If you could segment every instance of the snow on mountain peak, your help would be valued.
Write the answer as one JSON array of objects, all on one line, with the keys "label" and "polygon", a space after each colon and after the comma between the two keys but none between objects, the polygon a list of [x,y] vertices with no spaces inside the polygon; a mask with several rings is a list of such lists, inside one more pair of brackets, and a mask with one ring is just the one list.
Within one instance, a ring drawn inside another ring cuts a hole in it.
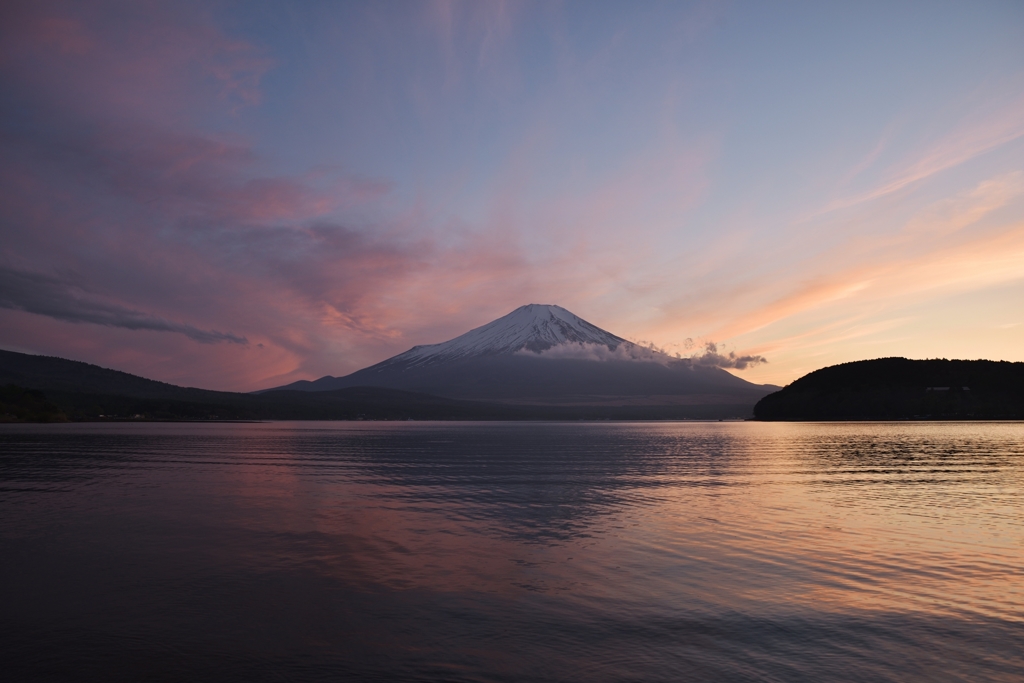
[{"label": "snow on mountain peak", "polygon": [[614,350],[621,344],[629,342],[586,321],[558,305],[529,304],[520,307],[509,314],[448,341],[437,344],[417,346],[393,358],[392,362],[416,365],[429,362],[446,361],[469,356],[517,353],[525,350],[539,353],[563,344],[598,345]]}]

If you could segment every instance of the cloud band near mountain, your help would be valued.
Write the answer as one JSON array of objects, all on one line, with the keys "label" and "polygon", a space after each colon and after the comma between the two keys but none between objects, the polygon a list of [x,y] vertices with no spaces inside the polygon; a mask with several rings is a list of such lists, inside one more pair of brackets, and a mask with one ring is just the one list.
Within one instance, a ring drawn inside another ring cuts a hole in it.
[{"label": "cloud band near mountain", "polygon": [[707,367],[715,367],[742,370],[768,361],[765,357],[758,355],[739,355],[732,351],[720,353],[716,342],[705,342],[703,352],[686,357],[674,356],[656,347],[629,342],[625,342],[612,349],[602,344],[584,343],[565,343],[553,346],[539,353],[535,353],[524,349],[520,353],[537,355],[547,359],[570,359],[596,361],[618,361],[651,362],[666,364],[681,362]]},{"label": "cloud band near mountain", "polygon": [[717,344],[713,342],[707,342],[704,347],[704,352],[688,357],[691,362],[698,365],[743,370],[756,365],[769,362],[765,357],[758,355],[739,355],[732,351],[723,354],[719,352]]}]

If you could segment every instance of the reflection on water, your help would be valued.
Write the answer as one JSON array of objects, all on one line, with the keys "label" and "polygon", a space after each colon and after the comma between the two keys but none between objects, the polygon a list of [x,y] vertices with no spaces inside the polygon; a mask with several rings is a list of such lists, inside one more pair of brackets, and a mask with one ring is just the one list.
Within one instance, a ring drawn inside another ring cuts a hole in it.
[{"label": "reflection on water", "polygon": [[912,424],[277,423],[253,425],[159,425],[151,424],[4,426],[0,433],[1,668],[21,680],[464,680],[468,681],[779,680],[1010,681],[1024,678],[1024,423]]}]

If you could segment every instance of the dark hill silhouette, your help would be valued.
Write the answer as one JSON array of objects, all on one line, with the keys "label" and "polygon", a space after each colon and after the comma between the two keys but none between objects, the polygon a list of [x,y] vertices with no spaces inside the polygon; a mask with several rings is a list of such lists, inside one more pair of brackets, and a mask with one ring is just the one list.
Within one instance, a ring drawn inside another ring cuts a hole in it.
[{"label": "dark hill silhouette", "polygon": [[58,406],[49,401],[42,392],[13,385],[0,386],[0,422],[62,422],[68,419]]},{"label": "dark hill silhouette", "polygon": [[884,358],[830,366],[808,374],[780,390],[761,399],[753,409],[757,420],[859,420],[882,419],[1024,419],[1024,363],[986,360],[912,360],[904,358]]},{"label": "dark hill silhouette", "polygon": [[218,392],[178,386],[87,363],[54,357],[28,354],[0,350],[0,384],[10,384],[27,387],[45,392],[78,392],[119,395],[129,397],[159,399],[194,400],[201,397],[205,400],[211,400],[218,396],[230,396],[232,392]]},{"label": "dark hill silhouette", "polygon": [[[484,406],[424,394],[371,387],[355,387],[313,395],[303,392],[275,392],[265,395],[212,391],[173,385],[86,363],[59,358],[0,351],[0,385],[5,385],[12,406],[16,396],[22,405],[28,400],[58,407],[70,419],[122,418],[185,419],[451,419],[479,419],[504,417],[499,412]],[[4,414],[33,421],[46,421],[35,417],[43,413],[11,409]]]},{"label": "dark hill silhouette", "polygon": [[0,387],[4,387],[0,402],[0,421],[36,421],[114,419],[262,420],[404,420],[613,419],[664,419],[741,417],[749,413],[750,405],[688,405],[564,406],[506,405],[447,398],[423,393],[380,387],[357,386],[327,391],[275,391],[257,394],[210,391],[173,385],[77,361],[0,350]]}]

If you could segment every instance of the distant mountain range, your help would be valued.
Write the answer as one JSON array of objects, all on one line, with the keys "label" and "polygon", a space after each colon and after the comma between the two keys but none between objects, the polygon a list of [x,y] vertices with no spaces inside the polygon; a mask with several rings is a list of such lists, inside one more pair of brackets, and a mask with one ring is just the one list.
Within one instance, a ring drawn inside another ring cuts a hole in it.
[{"label": "distant mountain range", "polygon": [[884,358],[835,365],[812,372],[760,400],[754,410],[756,419],[771,421],[814,420],[973,419],[1024,419],[1024,363],[986,360],[912,360],[904,358]]},{"label": "distant mountain range", "polygon": [[1024,363],[888,358],[841,364],[812,372],[783,388],[752,384],[721,369],[638,345],[604,330],[557,306],[531,304],[444,343],[420,346],[344,377],[325,377],[249,394],[181,387],[75,361],[0,351],[0,421],[123,419],[366,419],[389,420],[412,419],[705,419],[751,417],[761,420],[1024,419]]},{"label": "distant mountain range", "polygon": [[326,376],[314,381],[301,381],[267,391],[285,390],[315,392],[362,386],[369,386],[426,393],[456,399],[539,406],[684,406],[719,405],[750,406],[779,387],[753,384],[716,367],[709,367],[632,343],[590,323],[559,306],[532,304],[521,307],[505,316],[448,341],[438,344],[419,346],[377,364],[342,377]]},{"label": "distant mountain range", "polygon": [[415,393],[368,387],[359,387],[315,394],[285,391],[264,395],[212,391],[177,386],[77,361],[0,350],[0,421],[43,421],[117,419],[218,420],[305,419],[506,419],[517,416],[486,406]]},{"label": "distant mountain range", "polygon": [[699,419],[749,417],[757,400],[778,387],[754,385],[715,367],[708,367],[635,344],[592,325],[559,306],[530,305],[445,343],[419,347],[344,377],[326,377],[250,394],[186,388],[70,360],[0,350],[0,420],[49,419]]}]

